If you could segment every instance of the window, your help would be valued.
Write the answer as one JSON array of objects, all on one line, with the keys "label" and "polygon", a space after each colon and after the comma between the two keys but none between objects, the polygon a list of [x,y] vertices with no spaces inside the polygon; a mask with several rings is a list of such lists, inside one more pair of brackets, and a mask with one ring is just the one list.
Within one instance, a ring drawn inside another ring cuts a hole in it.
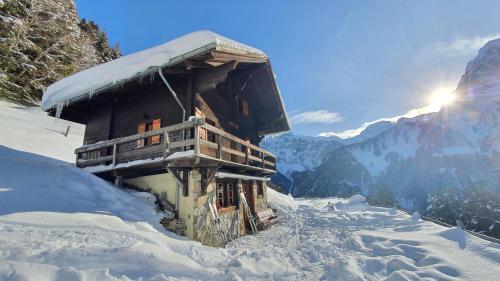
[{"label": "window", "polygon": [[238,200],[237,187],[234,181],[228,180],[224,180],[218,179],[216,186],[216,205],[217,209],[227,209],[234,210],[238,208]]},{"label": "window", "polygon": [[224,196],[223,187],[223,183],[217,183],[216,194],[216,204],[217,208],[221,208],[224,207]]},{"label": "window", "polygon": [[[213,132],[209,131],[208,130],[206,140],[207,140],[214,143],[216,142],[216,136]],[[212,119],[205,118],[206,123],[214,127],[216,127],[216,125],[215,121],[211,120]]]},{"label": "window", "polygon": [[259,182],[257,188],[257,195],[264,195],[264,184],[261,182]]},{"label": "window", "polygon": [[[138,133],[144,133],[148,131],[156,130],[161,128],[161,119],[155,119],[150,122],[144,123],[138,125]],[[143,147],[149,145],[159,144],[161,139],[161,135],[155,135],[157,136],[153,136],[143,139],[141,139],[137,140],[137,146],[138,148]]]},{"label": "window", "polygon": [[234,188],[232,183],[228,183],[227,186],[227,198],[228,206],[230,206],[234,205]]},{"label": "window", "polygon": [[[161,119],[156,119],[149,123],[147,125],[146,131],[150,131],[160,129],[161,127]],[[155,135],[157,136],[152,136],[147,139],[148,144],[159,144],[160,142],[160,135]]]}]

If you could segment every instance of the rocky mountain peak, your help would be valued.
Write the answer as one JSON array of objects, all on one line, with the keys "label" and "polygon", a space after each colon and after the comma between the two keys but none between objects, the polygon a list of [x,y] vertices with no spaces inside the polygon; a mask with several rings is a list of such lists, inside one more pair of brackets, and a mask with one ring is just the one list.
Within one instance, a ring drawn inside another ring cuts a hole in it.
[{"label": "rocky mountain peak", "polygon": [[489,41],[478,52],[477,56],[467,64],[465,72],[460,81],[457,88],[459,93],[467,100],[479,102],[484,99],[499,102],[500,98],[500,38]]}]

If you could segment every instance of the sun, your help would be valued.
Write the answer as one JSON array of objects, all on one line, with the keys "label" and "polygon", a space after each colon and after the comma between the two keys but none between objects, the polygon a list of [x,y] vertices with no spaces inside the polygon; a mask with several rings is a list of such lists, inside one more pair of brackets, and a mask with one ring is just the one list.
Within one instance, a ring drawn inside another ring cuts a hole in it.
[{"label": "sun", "polygon": [[429,96],[430,105],[438,109],[444,106],[448,106],[453,104],[456,100],[456,96],[454,90],[453,92],[453,88],[442,87],[437,89],[433,91],[430,97]]}]

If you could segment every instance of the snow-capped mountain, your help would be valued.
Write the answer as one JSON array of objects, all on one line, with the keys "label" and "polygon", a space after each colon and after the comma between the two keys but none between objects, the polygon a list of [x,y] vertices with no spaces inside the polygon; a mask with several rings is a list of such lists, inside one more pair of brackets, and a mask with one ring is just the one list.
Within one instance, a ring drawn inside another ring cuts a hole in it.
[{"label": "snow-capped mountain", "polygon": [[342,146],[342,139],[335,137],[315,137],[298,135],[293,133],[288,133],[277,136],[266,137],[260,145],[265,149],[273,152],[277,157],[278,164],[280,173],[286,176],[291,176],[291,173],[296,172],[309,171],[317,167],[321,162],[325,154],[334,150],[341,146]]},{"label": "snow-capped mountain", "polygon": [[[296,196],[324,196],[347,195],[356,193],[373,194],[382,189],[387,189],[394,193],[399,203],[408,208],[422,209],[426,207],[428,195],[437,189],[452,187],[464,188],[478,185],[499,194],[500,182],[500,62],[500,38],[486,44],[479,52],[476,58],[469,63],[456,91],[458,98],[455,104],[442,108],[439,112],[420,115],[412,118],[401,118],[396,122],[380,121],[369,126],[358,136],[348,139],[340,140],[335,138],[331,141],[338,145],[328,150],[321,150],[316,144],[311,154],[306,148],[301,151],[295,147],[303,141],[297,137],[274,140],[275,146],[265,146],[271,151],[277,153],[278,158],[285,156],[284,174],[289,176],[293,182],[292,194]],[[307,163],[316,163],[305,169],[296,169],[290,164],[302,159]],[[323,138],[316,138],[322,142],[329,143]],[[287,144],[288,139],[292,141],[292,145]],[[309,137],[307,142],[314,143]]]}]

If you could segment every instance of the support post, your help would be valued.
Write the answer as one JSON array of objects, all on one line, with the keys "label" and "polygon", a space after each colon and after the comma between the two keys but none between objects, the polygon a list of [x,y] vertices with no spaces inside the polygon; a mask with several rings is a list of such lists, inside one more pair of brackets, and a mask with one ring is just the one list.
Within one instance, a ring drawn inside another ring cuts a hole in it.
[{"label": "support post", "polygon": [[245,146],[245,164],[248,165],[249,165],[249,147],[247,146]]},{"label": "support post", "polygon": [[163,139],[164,145],[163,154],[163,158],[166,159],[166,158],[169,154],[169,142],[170,142],[169,138],[169,134],[168,132],[164,132]]},{"label": "support post", "polygon": [[217,143],[218,147],[217,152],[217,157],[218,159],[222,159],[222,140],[221,142],[222,137],[221,135],[217,135]]},{"label": "support post", "polygon": [[117,187],[121,187],[123,184],[123,177],[121,176],[116,176],[115,179],[115,186]]},{"label": "support post", "polygon": [[79,160],[80,158],[80,153],[75,151],[76,157],[75,166],[79,168],[80,168]]},{"label": "support post", "polygon": [[113,151],[112,162],[112,166],[114,167],[116,166],[117,158],[117,144],[113,144]]},{"label": "support post", "polygon": [[[188,175],[185,174],[189,172],[189,169],[186,169],[172,168],[167,165],[166,170],[173,175],[177,182],[181,185],[183,192],[183,196],[188,196]],[[181,177],[179,173],[179,172],[183,171],[183,176]]]},{"label": "support post", "polygon": [[208,167],[204,168],[206,169],[208,173],[205,180],[202,176],[201,186],[200,189],[202,194],[207,192],[207,188],[209,184],[213,179],[220,168],[220,165],[218,165],[214,167]]},{"label": "support post", "polygon": [[197,123],[194,127],[194,136],[195,140],[194,149],[195,156],[199,156],[200,154],[200,127]]}]

